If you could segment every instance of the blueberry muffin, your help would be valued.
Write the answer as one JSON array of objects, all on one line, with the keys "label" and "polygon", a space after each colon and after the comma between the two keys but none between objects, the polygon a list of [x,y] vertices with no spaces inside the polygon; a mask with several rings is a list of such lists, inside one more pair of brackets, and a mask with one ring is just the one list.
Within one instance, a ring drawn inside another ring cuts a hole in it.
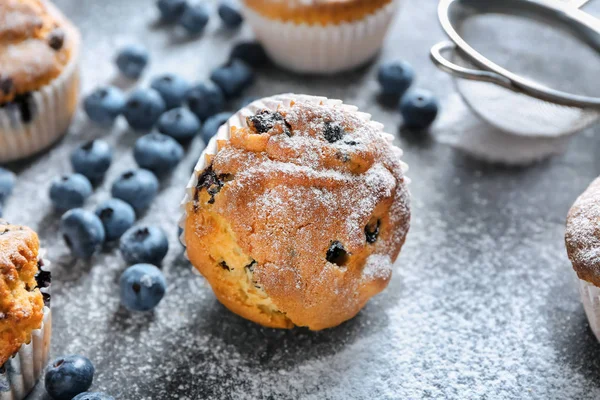
[{"label": "blueberry muffin", "polygon": [[410,214],[405,165],[400,160],[401,150],[391,144],[392,136],[382,132],[382,125],[371,121],[370,116],[338,101],[308,96],[282,95],[254,102],[231,118],[207,147],[192,177],[187,197],[184,201],[183,238],[190,261],[207,278],[219,300],[234,313],[268,327],[287,328],[302,326],[317,330],[335,326],[355,316],[370,298],[383,290],[391,279],[392,267],[404,243],[409,227]]},{"label": "blueberry muffin", "polygon": [[359,66],[374,57],[381,47],[391,22],[396,13],[399,0],[243,0],[246,18],[272,59],[285,68],[302,73],[334,73]]},{"label": "blueberry muffin", "polygon": [[0,6],[0,162],[10,161],[31,155],[49,146],[64,134],[70,122],[76,108],[79,86],[79,79],[77,66],[80,37],[77,29],[51,4],[43,0],[3,0]]},{"label": "blueberry muffin", "polygon": [[35,232],[26,227],[12,225],[0,220],[0,399],[8,392],[12,395],[11,399],[23,399],[34,386],[47,360],[50,336],[50,316],[48,287],[50,283],[50,273],[45,269],[44,262],[41,258],[38,238]]}]

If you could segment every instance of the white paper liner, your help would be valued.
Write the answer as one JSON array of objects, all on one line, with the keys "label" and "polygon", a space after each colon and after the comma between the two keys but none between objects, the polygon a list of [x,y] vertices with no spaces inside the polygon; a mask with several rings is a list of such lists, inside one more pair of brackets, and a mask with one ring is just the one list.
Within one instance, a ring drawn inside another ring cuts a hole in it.
[{"label": "white paper liner", "polygon": [[[341,100],[330,99],[323,97],[305,95],[287,94],[283,94],[275,96],[261,99],[253,102],[239,111],[230,118],[227,123],[221,126],[215,135],[209,142],[200,157],[189,182],[186,188],[186,193],[181,204],[182,216],[178,225],[182,228],[180,238],[181,243],[185,246],[185,223],[187,216],[187,204],[194,199],[194,190],[198,182],[198,178],[207,166],[206,155],[216,155],[217,151],[217,140],[230,140],[230,135],[231,127],[236,127],[240,128],[247,127],[246,119],[250,116],[255,115],[257,111],[264,109],[277,110],[280,106],[289,107],[291,103],[300,101],[316,104],[324,104],[331,107],[337,107],[349,112],[355,113],[363,120],[379,131],[384,138],[391,144],[394,140],[394,136],[383,131],[385,125],[371,120],[371,115],[367,113],[359,112],[358,107],[344,104]],[[409,168],[407,164],[401,161],[401,165],[403,173],[407,172]],[[410,183],[409,178],[405,177],[406,184]],[[399,148],[399,156],[402,156],[402,152]],[[189,259],[186,249],[185,256]]]},{"label": "white paper liner", "polygon": [[32,391],[42,374],[48,361],[52,328],[51,317],[51,310],[45,306],[43,322],[41,328],[32,332],[31,343],[21,346],[17,354],[7,361],[2,368],[0,374],[0,400],[22,400]]},{"label": "white paper liner", "polygon": [[[80,35],[76,28],[65,22],[64,28],[68,31],[68,44],[72,49],[70,60],[60,75],[49,84],[37,91],[31,93],[30,104],[33,114],[33,119],[26,123],[22,121],[18,108],[10,105],[0,108],[0,164],[24,158],[37,153],[53,144],[65,134],[75,111],[79,86],[79,59]],[[46,3],[49,11],[61,16],[60,12],[50,4]]]},{"label": "white paper liner", "polygon": [[351,69],[360,66],[375,56],[382,46],[385,36],[398,8],[399,0],[394,0],[376,12],[356,22],[325,26],[319,26],[278,21],[264,17],[249,7],[244,7],[245,18],[252,28],[256,37],[262,44],[272,60],[281,66],[295,72],[304,73],[322,73],[329,74]]}]

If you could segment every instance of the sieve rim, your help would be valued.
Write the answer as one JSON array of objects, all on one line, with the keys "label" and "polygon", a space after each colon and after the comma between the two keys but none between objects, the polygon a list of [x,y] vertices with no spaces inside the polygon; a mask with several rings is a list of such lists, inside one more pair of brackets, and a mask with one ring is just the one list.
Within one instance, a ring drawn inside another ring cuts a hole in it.
[{"label": "sieve rim", "polygon": [[[433,47],[431,54],[433,60],[439,68],[459,78],[489,82],[502,86],[516,92],[521,92],[541,100],[565,106],[600,110],[600,97],[578,95],[550,88],[534,81],[513,73],[493,62],[470,46],[462,37],[454,27],[451,15],[453,5],[468,2],[467,0],[440,0],[438,8],[438,17],[445,32],[466,60],[481,68],[481,71],[467,69],[459,66],[443,57],[440,47],[441,43]],[[514,1],[519,1],[519,6],[529,8],[538,12],[549,12],[567,23],[582,26],[595,33],[600,41],[600,21],[588,14],[571,5],[562,3],[557,0],[502,0],[504,10],[507,2]],[[489,7],[494,1],[485,1],[485,6]],[[478,2],[471,1],[469,5],[475,6]],[[578,1],[577,5],[582,5],[586,2]]]}]

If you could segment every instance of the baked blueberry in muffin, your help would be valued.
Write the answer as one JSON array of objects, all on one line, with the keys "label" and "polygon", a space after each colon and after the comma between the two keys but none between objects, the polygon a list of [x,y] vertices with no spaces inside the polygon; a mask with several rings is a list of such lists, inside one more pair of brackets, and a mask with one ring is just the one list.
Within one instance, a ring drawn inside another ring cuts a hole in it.
[{"label": "baked blueberry in muffin", "polygon": [[408,233],[410,216],[408,191],[403,171],[405,166],[400,160],[401,150],[391,144],[390,136],[382,132],[380,124],[370,121],[370,116],[337,101],[307,96],[283,95],[261,100],[236,114],[209,144],[194,173],[185,202],[184,239],[190,261],[207,278],[220,301],[235,313],[265,326],[283,328],[302,326],[317,330],[335,326],[355,316],[370,298],[384,289],[391,278],[392,268]]}]

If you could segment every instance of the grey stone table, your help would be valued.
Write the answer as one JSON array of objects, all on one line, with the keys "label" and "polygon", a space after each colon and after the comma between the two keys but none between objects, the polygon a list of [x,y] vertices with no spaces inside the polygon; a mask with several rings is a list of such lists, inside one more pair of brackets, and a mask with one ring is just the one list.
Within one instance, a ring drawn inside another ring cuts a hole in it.
[{"label": "grey stone table", "polygon": [[[137,136],[120,123],[111,133],[92,126],[79,114],[68,136],[48,153],[12,167],[20,174],[15,194],[7,204],[6,218],[37,228],[54,264],[53,301],[54,319],[53,354],[82,353],[94,360],[97,371],[94,388],[124,399],[597,399],[600,395],[600,347],[589,330],[563,244],[565,214],[576,197],[600,171],[598,127],[578,136],[564,155],[525,169],[493,167],[473,160],[436,141],[434,136],[410,134],[399,130],[399,115],[376,101],[375,67],[329,78],[300,77],[272,68],[259,73],[258,82],[247,95],[260,96],[292,91],[340,98],[369,112],[395,134],[411,169],[414,223],[388,289],[374,300],[354,319],[334,329],[315,333],[302,329],[283,331],[265,329],[232,314],[217,302],[206,281],[192,272],[176,236],[180,200],[190,171],[203,146],[194,142],[174,176],[162,182],[162,194],[141,220],[164,227],[172,241],[163,269],[169,282],[168,294],[154,313],[130,314],[119,305],[117,279],[126,266],[112,246],[87,263],[71,259],[57,232],[59,216],[52,211],[47,193],[51,178],[69,170],[68,153],[83,140],[102,136],[116,147],[116,160],[105,181],[87,205],[91,208],[107,196],[110,182],[123,170],[133,165],[131,147]],[[146,77],[163,72],[178,72],[192,79],[205,79],[210,69],[224,61],[233,42],[250,32],[231,33],[220,29],[215,18],[204,37],[191,41],[177,31],[157,24],[152,0],[58,0],[58,4],[83,30],[83,90],[111,82],[121,85],[111,60],[118,45],[139,40],[152,50],[152,65]],[[428,60],[428,48],[443,36],[437,24],[434,0],[406,2],[380,58],[404,58],[415,65],[419,74],[418,85],[434,90],[444,101],[454,91],[449,78],[435,69]],[[41,387],[32,398],[46,398]]]}]

